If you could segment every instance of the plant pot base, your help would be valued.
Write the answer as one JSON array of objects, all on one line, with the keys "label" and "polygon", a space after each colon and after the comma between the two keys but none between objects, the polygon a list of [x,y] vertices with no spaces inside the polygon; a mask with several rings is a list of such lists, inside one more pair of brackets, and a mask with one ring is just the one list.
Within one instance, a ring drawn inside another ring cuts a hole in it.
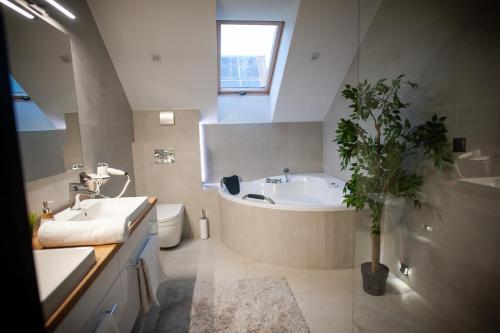
[{"label": "plant pot base", "polygon": [[388,279],[389,268],[383,264],[379,264],[376,271],[373,274],[371,271],[371,262],[366,262],[361,264],[361,269],[363,281],[363,290],[367,293],[374,296],[380,296],[385,294],[387,277]]}]

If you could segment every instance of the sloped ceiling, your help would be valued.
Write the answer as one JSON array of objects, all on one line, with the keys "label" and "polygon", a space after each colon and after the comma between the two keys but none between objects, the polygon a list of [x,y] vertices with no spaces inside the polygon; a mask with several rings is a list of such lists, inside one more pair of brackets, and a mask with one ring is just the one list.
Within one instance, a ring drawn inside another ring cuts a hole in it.
[{"label": "sloped ceiling", "polygon": [[[204,118],[217,118],[217,70],[216,47],[216,7],[215,0],[140,0],[87,0],[129,101],[133,110],[167,109],[174,108],[196,108],[200,110]],[[153,62],[152,57],[155,53],[161,57],[161,62]]]},{"label": "sloped ceiling", "polygon": [[[273,116],[273,122],[323,121],[345,76],[357,49],[358,25],[358,8],[357,1],[347,0],[301,0],[290,49],[282,82]],[[319,59],[311,60],[312,52],[320,52]]]},{"label": "sloped ceiling", "polygon": [[[87,0],[91,9],[133,110],[180,108],[200,108],[204,122],[216,122],[218,109],[217,86],[216,0],[141,0]],[[272,104],[270,122],[322,121],[326,115],[356,51],[358,30],[358,12],[357,1],[347,0],[301,0],[281,84]],[[159,54],[162,58],[160,63],[152,62],[151,54]],[[310,55],[314,52],[320,52],[320,58],[313,62]],[[232,0],[223,0],[226,4]]]}]

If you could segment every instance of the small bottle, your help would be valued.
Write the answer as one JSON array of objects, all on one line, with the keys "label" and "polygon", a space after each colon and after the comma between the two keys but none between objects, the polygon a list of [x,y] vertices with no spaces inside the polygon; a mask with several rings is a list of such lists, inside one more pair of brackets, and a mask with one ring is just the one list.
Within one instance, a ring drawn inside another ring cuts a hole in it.
[{"label": "small bottle", "polygon": [[54,215],[52,211],[48,205],[48,201],[43,201],[43,205],[44,207],[42,213],[40,217],[40,226],[44,223],[48,221],[54,221]]}]

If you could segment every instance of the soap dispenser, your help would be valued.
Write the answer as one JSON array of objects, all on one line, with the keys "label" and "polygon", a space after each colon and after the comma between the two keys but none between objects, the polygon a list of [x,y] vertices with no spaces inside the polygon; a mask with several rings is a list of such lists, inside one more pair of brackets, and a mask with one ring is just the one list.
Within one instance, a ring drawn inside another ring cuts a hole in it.
[{"label": "soap dispenser", "polygon": [[46,222],[49,221],[54,221],[54,215],[52,211],[48,205],[48,201],[43,201],[43,205],[44,207],[41,215],[40,224],[41,225]]}]

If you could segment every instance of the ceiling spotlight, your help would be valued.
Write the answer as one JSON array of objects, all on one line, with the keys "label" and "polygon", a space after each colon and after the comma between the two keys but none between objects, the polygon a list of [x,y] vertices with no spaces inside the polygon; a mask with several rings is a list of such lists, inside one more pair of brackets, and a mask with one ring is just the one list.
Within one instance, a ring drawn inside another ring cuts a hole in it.
[{"label": "ceiling spotlight", "polygon": [[77,17],[57,2],[54,0],[44,0],[47,2],[51,5],[57,9],[65,15],[71,19],[75,19]]},{"label": "ceiling spotlight", "polygon": [[33,19],[36,17],[24,9],[23,9],[17,5],[7,0],[0,0],[0,4],[1,3],[13,10],[17,12],[25,17],[29,19]]},{"label": "ceiling spotlight", "polygon": [[400,271],[403,275],[408,276],[409,272],[409,268],[407,264],[401,263],[400,266]]},{"label": "ceiling spotlight", "polygon": [[432,231],[432,226],[430,225],[424,224],[423,227],[424,231],[428,232]]}]

